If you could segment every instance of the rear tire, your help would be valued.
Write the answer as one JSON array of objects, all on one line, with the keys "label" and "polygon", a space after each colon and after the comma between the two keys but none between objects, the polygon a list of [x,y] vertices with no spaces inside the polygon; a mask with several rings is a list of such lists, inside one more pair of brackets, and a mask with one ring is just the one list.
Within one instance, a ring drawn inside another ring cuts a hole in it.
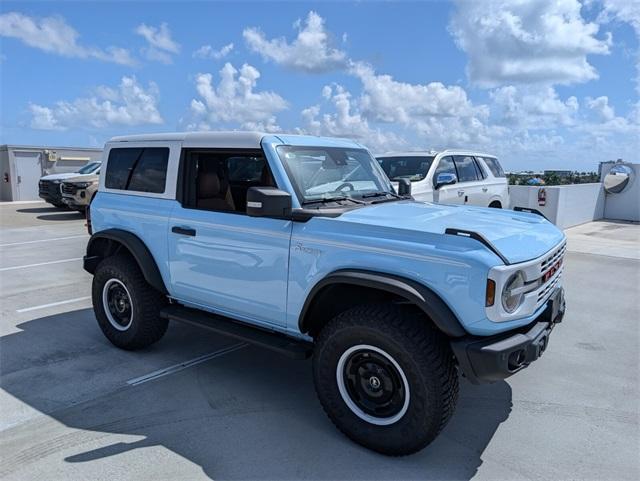
[{"label": "rear tire", "polygon": [[160,340],[167,330],[168,320],[160,318],[160,311],[167,303],[166,297],[148,284],[135,261],[130,256],[116,255],[105,259],[99,264],[94,274],[92,286],[92,299],[95,315],[99,325],[105,336],[117,347],[128,350],[144,348]]},{"label": "rear tire", "polygon": [[501,203],[498,201],[494,201],[490,203],[488,207],[491,208],[496,208],[501,209],[502,207]]},{"label": "rear tire", "polygon": [[419,311],[411,307],[388,304],[372,304],[353,308],[338,315],[324,327],[317,338],[313,364],[315,388],[323,408],[336,427],[352,440],[368,448],[383,454],[397,456],[414,453],[422,449],[435,439],[449,420],[455,408],[458,394],[458,377],[453,355],[444,336],[427,322]]}]

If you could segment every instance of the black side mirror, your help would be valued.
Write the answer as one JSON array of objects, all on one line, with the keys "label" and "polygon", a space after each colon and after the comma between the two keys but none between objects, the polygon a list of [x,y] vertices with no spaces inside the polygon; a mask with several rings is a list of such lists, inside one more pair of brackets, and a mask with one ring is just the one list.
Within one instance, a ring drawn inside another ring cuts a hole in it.
[{"label": "black side mirror", "polygon": [[398,194],[402,196],[407,197],[411,196],[411,183],[409,179],[403,178],[401,178],[397,181],[399,182],[398,189]]},{"label": "black side mirror", "polygon": [[247,199],[246,212],[248,216],[259,217],[290,218],[291,216],[292,201],[291,196],[288,192],[272,187],[250,187],[247,192]]},{"label": "black side mirror", "polygon": [[441,186],[454,184],[457,183],[457,178],[455,174],[449,173],[439,173],[436,180],[435,189],[437,189],[441,187]]}]

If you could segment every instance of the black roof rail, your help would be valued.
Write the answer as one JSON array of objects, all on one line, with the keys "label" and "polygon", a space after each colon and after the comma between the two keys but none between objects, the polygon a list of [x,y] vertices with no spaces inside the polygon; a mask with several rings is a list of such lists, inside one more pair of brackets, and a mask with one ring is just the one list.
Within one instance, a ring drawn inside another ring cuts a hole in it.
[{"label": "black roof rail", "polygon": [[467,237],[475,240],[481,243],[487,247],[491,251],[495,254],[503,261],[505,265],[510,265],[510,263],[499,251],[492,243],[479,233],[472,231],[454,228],[445,228],[445,234]]},{"label": "black roof rail", "polygon": [[514,211],[521,212],[536,214],[540,216],[541,216],[547,220],[549,220],[545,215],[538,210],[532,208],[515,206],[513,209]]}]

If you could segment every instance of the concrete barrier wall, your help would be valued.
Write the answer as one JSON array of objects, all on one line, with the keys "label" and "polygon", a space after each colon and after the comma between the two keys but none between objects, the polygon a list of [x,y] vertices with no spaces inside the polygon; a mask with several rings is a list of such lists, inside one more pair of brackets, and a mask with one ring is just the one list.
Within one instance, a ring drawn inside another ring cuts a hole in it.
[{"label": "concrete barrier wall", "polygon": [[[605,196],[602,184],[598,183],[591,184],[578,184],[558,186],[509,186],[510,204],[512,208],[517,206],[537,209],[548,219],[560,228],[565,228],[603,218],[604,214]],[[546,201],[544,207],[538,204],[538,194],[542,188],[546,193]]]},{"label": "concrete barrier wall", "polygon": [[[608,219],[632,221],[640,222],[640,164],[632,164],[626,163],[627,166],[633,169],[634,173],[630,182],[623,192],[615,194],[606,193],[606,200],[605,204],[604,217]],[[614,164],[605,164],[603,169],[602,176],[604,178]]]}]

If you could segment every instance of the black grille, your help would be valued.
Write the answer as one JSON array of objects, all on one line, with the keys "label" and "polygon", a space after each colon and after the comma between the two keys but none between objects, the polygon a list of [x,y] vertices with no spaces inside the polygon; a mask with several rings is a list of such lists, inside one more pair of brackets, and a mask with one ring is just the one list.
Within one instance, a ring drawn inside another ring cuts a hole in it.
[{"label": "black grille", "polygon": [[63,183],[62,186],[62,191],[64,194],[75,195],[78,190],[78,188],[76,185],[68,183]]},{"label": "black grille", "polygon": [[60,183],[55,183],[52,181],[45,181],[39,181],[39,189],[40,193],[45,194],[50,196],[54,196],[59,195],[60,191],[59,190]]}]

